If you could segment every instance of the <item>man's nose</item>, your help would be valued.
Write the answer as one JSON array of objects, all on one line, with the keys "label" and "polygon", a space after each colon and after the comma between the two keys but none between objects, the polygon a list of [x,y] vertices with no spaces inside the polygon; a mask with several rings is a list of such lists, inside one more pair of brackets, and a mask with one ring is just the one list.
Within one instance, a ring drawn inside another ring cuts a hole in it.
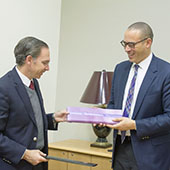
[{"label": "man's nose", "polygon": [[49,71],[50,67],[49,69],[49,63],[45,68],[46,71]]},{"label": "man's nose", "polygon": [[127,52],[128,52],[132,49],[127,45],[124,47],[126,53]]}]

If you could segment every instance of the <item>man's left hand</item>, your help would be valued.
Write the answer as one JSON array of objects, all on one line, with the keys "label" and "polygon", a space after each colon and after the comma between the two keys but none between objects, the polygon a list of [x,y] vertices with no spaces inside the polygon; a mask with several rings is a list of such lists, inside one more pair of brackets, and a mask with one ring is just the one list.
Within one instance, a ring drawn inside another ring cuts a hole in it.
[{"label": "man's left hand", "polygon": [[125,117],[121,117],[121,118],[112,119],[114,120],[112,121],[119,122],[113,125],[106,125],[106,126],[111,128],[116,129],[123,131],[130,130],[136,130],[136,125],[135,120],[133,120],[129,118]]},{"label": "man's left hand", "polygon": [[59,111],[54,113],[54,115],[53,115],[56,122],[62,122],[67,121],[67,116],[69,113],[65,110],[61,111]]}]

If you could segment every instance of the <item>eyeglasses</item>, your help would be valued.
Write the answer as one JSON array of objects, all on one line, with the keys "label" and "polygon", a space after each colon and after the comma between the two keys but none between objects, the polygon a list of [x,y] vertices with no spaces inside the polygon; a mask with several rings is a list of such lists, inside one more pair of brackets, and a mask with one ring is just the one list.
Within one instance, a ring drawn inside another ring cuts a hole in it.
[{"label": "eyeglasses", "polygon": [[135,45],[144,41],[149,38],[145,38],[141,40],[136,42],[127,42],[123,40],[120,42],[121,44],[124,48],[128,45],[129,48],[135,48]]}]

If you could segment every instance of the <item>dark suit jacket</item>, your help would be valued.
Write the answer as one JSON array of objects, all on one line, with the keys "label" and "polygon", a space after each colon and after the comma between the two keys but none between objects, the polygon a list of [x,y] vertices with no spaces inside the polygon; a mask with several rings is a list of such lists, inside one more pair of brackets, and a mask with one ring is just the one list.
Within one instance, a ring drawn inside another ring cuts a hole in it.
[{"label": "dark suit jacket", "polygon": [[[38,134],[35,117],[31,103],[25,87],[17,73],[15,68],[9,72],[0,79],[0,170],[32,170],[32,165],[25,161],[21,159],[26,148],[29,149],[36,149],[36,143],[33,138],[38,136]],[[47,154],[48,152],[48,147],[47,130],[50,129],[54,130],[58,127],[55,128],[52,120],[52,114],[46,114],[44,109],[42,96],[39,88],[38,81],[34,78],[35,89],[37,93],[39,100],[41,108],[44,126],[42,127],[44,130],[45,147],[43,148],[43,152]],[[47,163],[44,163],[44,170],[47,170]]]},{"label": "dark suit jacket", "polygon": [[[131,137],[132,145],[134,153],[139,169],[140,170],[169,170],[170,166],[170,64],[154,56],[153,56],[152,60],[139,91],[132,119],[136,120],[137,130],[131,130]],[[107,108],[114,109],[122,109],[122,104],[124,92],[129,73],[132,63],[125,61],[116,66],[114,73],[112,85],[111,98]],[[114,164],[115,145],[117,134],[117,130],[114,130],[114,137],[113,164]]]}]

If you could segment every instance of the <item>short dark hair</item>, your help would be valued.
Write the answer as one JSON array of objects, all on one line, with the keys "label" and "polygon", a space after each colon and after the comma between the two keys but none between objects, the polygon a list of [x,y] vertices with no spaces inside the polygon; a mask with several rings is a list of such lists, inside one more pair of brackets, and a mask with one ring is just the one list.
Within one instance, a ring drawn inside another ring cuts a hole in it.
[{"label": "short dark hair", "polygon": [[143,22],[137,22],[133,24],[128,27],[128,30],[131,30],[136,29],[141,31],[142,38],[151,38],[153,42],[153,35],[154,37],[153,32],[151,28],[147,23]]},{"label": "short dark hair", "polygon": [[14,49],[14,53],[16,60],[17,65],[22,66],[25,62],[26,57],[29,55],[30,55],[34,58],[37,58],[35,57],[39,56],[40,52],[41,52],[41,48],[46,47],[44,48],[49,48],[47,44],[41,40],[38,39],[34,37],[26,37],[22,39],[21,39],[18,43]]}]

